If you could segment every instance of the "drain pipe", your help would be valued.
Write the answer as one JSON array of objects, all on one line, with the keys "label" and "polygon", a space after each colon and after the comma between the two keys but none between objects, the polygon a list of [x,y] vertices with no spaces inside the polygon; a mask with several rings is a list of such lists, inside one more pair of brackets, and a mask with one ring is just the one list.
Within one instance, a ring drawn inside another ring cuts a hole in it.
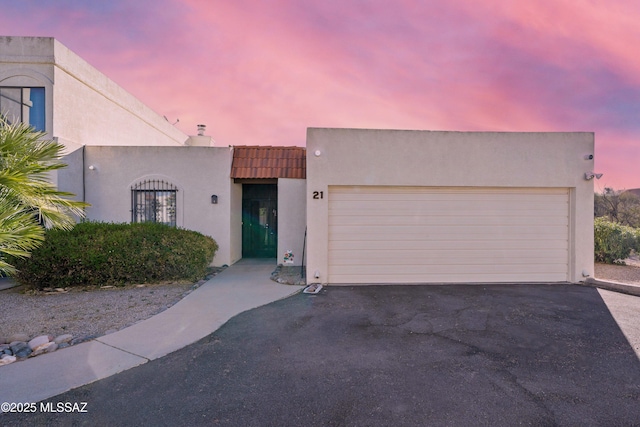
[{"label": "drain pipe", "polygon": [[85,173],[86,155],[86,145],[83,145],[82,148],[82,201],[86,203],[86,177]]},{"label": "drain pipe", "polygon": [[305,253],[306,243],[307,232],[307,228],[305,227],[304,239],[303,244],[303,250],[301,262],[301,277],[302,279],[306,279],[306,276],[304,268]]},{"label": "drain pipe", "polygon": [[[324,286],[318,283],[314,283],[305,287],[302,292],[306,294],[318,294]],[[303,245],[303,249],[301,271],[301,278],[306,279],[305,269],[304,262],[306,243],[307,233],[307,229],[305,226],[305,232]]]}]

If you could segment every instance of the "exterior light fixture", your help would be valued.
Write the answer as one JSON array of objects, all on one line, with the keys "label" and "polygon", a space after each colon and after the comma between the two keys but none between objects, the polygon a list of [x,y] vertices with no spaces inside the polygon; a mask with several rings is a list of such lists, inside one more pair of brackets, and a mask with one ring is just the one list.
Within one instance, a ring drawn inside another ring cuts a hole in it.
[{"label": "exterior light fixture", "polygon": [[216,195],[212,195],[211,198],[211,204],[217,204],[218,202],[218,196]]},{"label": "exterior light fixture", "polygon": [[590,180],[594,178],[599,179],[604,175],[602,173],[586,172],[584,176],[585,180]]},{"label": "exterior light fixture", "polygon": [[321,151],[320,150],[316,150],[314,153],[315,156],[318,157],[321,155]]},{"label": "exterior light fixture", "polygon": [[94,165],[90,165],[88,168],[88,169],[93,171],[97,169],[96,168]]}]

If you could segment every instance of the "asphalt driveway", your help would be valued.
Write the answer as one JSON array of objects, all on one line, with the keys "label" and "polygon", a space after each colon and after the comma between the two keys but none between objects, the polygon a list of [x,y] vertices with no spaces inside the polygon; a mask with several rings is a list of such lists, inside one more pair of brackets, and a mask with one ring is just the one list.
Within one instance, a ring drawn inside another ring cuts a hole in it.
[{"label": "asphalt driveway", "polygon": [[86,414],[43,413],[0,416],[0,424],[114,425],[350,426],[497,425],[637,425],[640,421],[640,362],[595,289],[573,285],[470,286],[415,286],[329,287],[317,295],[300,294],[236,316],[215,333],[195,344],[147,364],[53,398],[49,402],[87,402]]}]

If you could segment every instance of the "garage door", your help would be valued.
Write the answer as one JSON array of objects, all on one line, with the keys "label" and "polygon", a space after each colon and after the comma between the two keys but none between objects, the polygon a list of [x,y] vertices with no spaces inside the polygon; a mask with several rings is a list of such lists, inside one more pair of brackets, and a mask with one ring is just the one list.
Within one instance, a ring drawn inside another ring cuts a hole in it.
[{"label": "garage door", "polygon": [[440,283],[463,282],[514,282],[567,281],[569,253],[569,189],[497,188],[464,188],[345,186],[329,187],[329,283]]}]

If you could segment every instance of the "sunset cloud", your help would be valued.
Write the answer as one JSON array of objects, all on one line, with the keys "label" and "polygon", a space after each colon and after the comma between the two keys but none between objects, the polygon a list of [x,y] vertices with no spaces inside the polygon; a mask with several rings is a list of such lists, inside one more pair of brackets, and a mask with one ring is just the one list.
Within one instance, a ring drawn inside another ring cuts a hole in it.
[{"label": "sunset cloud", "polygon": [[621,188],[640,187],[640,175],[635,170],[640,159],[640,59],[634,49],[640,42],[640,4],[622,0],[579,2],[563,0],[552,2],[514,2],[501,0],[401,1],[394,2],[349,0],[314,2],[287,0],[253,1],[158,0],[94,2],[65,0],[53,2],[14,2],[3,7],[0,23],[4,35],[54,36],[161,115],[165,115],[187,133],[195,133],[197,123],[205,123],[218,145],[304,145],[307,126],[499,131],[592,131],[596,133],[596,163],[606,185]]}]

